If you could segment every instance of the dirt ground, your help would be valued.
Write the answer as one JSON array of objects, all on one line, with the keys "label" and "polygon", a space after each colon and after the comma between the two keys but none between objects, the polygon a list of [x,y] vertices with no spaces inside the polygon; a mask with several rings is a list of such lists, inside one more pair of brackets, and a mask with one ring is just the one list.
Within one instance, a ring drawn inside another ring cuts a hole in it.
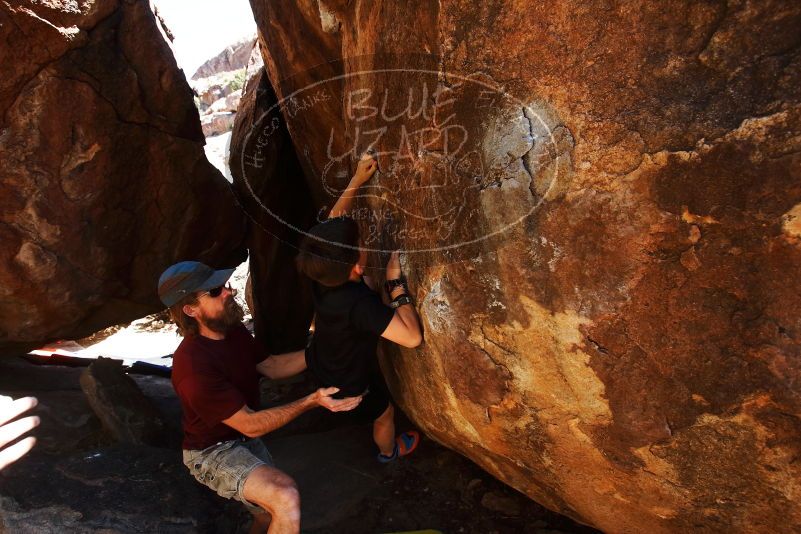
[{"label": "dirt ground", "polygon": [[[387,465],[380,464],[375,457],[376,451],[372,441],[371,424],[318,410],[305,415],[283,429],[264,438],[278,465],[297,480],[303,497],[304,531],[324,533],[383,533],[432,529],[445,533],[503,534],[508,533],[593,533],[597,531],[544,508],[517,491],[501,483],[466,458],[440,445],[423,434],[420,446],[409,456]],[[318,386],[306,376],[289,383],[279,384],[264,382],[263,399],[268,406],[293,400]],[[414,428],[413,424],[397,409],[396,428],[398,432]]]},{"label": "dirt ground", "polygon": [[[229,534],[248,531],[249,515],[239,503],[224,500],[193,480],[180,461],[180,406],[167,377],[131,375],[165,420],[167,431],[161,446],[118,444],[111,440],[85,400],[79,384],[81,368],[35,365],[17,358],[0,357],[0,393],[13,396],[36,395],[40,401],[37,411],[43,422],[34,433],[39,440],[33,452],[0,474],[0,531],[17,533],[78,532],[188,532]],[[284,428],[263,437],[278,466],[298,482],[303,502],[303,533],[385,533],[429,529],[446,533],[587,533],[595,531],[545,509],[490,476],[468,460],[425,437],[414,454],[385,466],[376,460],[370,425],[336,417],[322,410],[313,410]],[[307,377],[290,383],[263,383],[263,400],[266,405],[280,403],[315,386]],[[398,430],[412,429],[412,424],[398,416]]]},{"label": "dirt ground", "polygon": [[[377,491],[366,498],[346,517],[319,531],[332,532],[389,532],[432,529],[445,533],[503,534],[564,532],[569,533],[591,533],[597,530],[577,524],[568,518],[549,511],[491,477],[470,461],[428,439],[407,459],[392,468],[389,475],[382,481]],[[483,505],[482,501],[487,501],[493,510]]]}]

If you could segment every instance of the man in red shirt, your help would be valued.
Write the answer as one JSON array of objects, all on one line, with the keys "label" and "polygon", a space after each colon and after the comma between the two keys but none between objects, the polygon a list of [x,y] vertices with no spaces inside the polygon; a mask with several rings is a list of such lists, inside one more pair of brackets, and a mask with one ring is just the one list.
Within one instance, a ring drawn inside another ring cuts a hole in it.
[{"label": "man in red shirt", "polygon": [[300,500],[295,482],[286,474],[274,467],[271,456],[259,437],[282,426],[306,411],[319,406],[335,411],[349,411],[359,404],[361,397],[334,399],[337,388],[323,388],[297,401],[274,408],[259,410],[259,375],[275,379],[294,375],[306,369],[304,350],[266,357],[242,323],[243,310],[233,298],[234,292],[226,283],[233,269],[216,271],[199,262],[184,261],[170,267],[160,276],[158,293],[184,338],[173,356],[172,382],[182,406],[183,444],[183,461],[195,478],[224,497],[239,500],[255,515],[251,532],[264,531],[269,523],[269,533],[299,533],[300,521]]}]

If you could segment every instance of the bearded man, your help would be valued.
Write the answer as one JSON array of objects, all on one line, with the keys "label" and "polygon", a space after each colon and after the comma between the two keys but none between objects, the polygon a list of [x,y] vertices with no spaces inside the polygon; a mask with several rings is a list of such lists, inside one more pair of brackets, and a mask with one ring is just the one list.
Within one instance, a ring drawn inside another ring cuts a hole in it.
[{"label": "bearded man", "polygon": [[200,262],[184,261],[170,267],[159,277],[158,296],[167,307],[183,338],[173,357],[172,382],[182,407],[183,445],[183,461],[195,478],[222,496],[241,501],[255,517],[251,533],[266,530],[271,533],[295,533],[300,529],[300,500],[296,484],[289,476],[276,468],[260,436],[280,427],[312,408],[323,407],[333,411],[349,411],[359,404],[361,397],[332,399],[338,388],[323,388],[299,400],[274,408],[259,410],[259,375],[275,379],[289,377],[306,369],[304,350],[267,357],[242,323],[243,311],[234,298],[235,292],[227,283],[234,269],[215,270]]}]

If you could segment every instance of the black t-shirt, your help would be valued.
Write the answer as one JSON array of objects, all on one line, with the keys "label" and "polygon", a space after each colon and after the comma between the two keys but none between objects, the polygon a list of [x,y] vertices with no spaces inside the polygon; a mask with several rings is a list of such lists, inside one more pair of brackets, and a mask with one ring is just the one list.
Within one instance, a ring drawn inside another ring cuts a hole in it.
[{"label": "black t-shirt", "polygon": [[361,282],[351,282],[332,288],[314,284],[314,295],[316,316],[314,336],[306,350],[307,366],[325,386],[334,386],[340,388],[337,398],[363,394],[370,382],[370,376],[377,368],[376,350],[379,337],[384,332],[394,316],[394,311],[383,303],[378,294]]}]

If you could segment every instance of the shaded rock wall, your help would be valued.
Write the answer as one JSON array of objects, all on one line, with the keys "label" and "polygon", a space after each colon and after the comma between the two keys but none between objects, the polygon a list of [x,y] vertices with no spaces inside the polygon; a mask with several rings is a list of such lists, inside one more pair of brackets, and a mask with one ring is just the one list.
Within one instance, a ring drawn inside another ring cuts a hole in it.
[{"label": "shaded rock wall", "polygon": [[795,2],[630,2],[616,6],[603,2],[465,2],[299,1],[293,9],[277,2],[252,0],[267,68],[317,207],[331,203],[353,169],[354,155],[371,146],[379,155],[379,171],[358,204],[373,266],[382,265],[381,250],[399,246],[407,250],[407,271],[425,327],[425,345],[413,352],[385,346],[384,359],[397,401],[426,432],[466,455],[503,480],[551,508],[610,532],[672,532],[694,528],[743,532],[790,531],[800,529],[801,454],[801,320],[799,214],[801,180],[801,6]]},{"label": "shaded rock wall", "polygon": [[155,289],[160,272],[172,262],[196,257],[214,265],[232,265],[240,261],[243,219],[222,176],[205,158],[197,111],[192,102],[192,93],[147,2],[106,0],[62,5],[27,2],[0,5],[0,41],[5,43],[0,54],[0,158],[3,162],[0,187],[0,345],[30,346],[57,337],[80,337],[104,327],[146,315],[161,308]]},{"label": "shaded rock wall", "polygon": [[[329,125],[342,123],[342,109],[336,98],[341,98],[341,90],[337,89],[338,82],[326,88],[324,105],[313,105],[311,114],[299,112],[304,106],[302,99],[290,102],[289,97],[297,91],[312,86],[320,80],[336,79],[343,75],[344,69],[341,57],[341,38],[338,32],[321,26],[320,10],[315,0],[304,0],[287,9],[275,2],[252,1],[251,5],[256,19],[261,51],[264,57],[265,67],[276,94],[284,109],[289,104],[293,108],[284,112],[292,116],[286,125],[292,137],[300,162],[307,177],[317,176],[328,159],[326,155],[329,150]],[[332,196],[322,188],[318,180],[308,180],[314,205],[317,209],[326,204],[331,207]],[[345,152],[346,140],[334,135],[330,150],[337,153]],[[341,173],[336,177],[339,187],[343,187],[349,179],[348,175]],[[293,44],[299,35],[303,36],[302,50],[297,50]],[[267,21],[273,21],[269,32]],[[312,102],[315,93],[311,93]]]},{"label": "shaded rock wall", "polygon": [[313,224],[315,210],[309,199],[310,193],[286,128],[281,119],[276,97],[263,68],[250,79],[238,110],[231,140],[229,163],[238,200],[248,217],[247,246],[251,253],[249,261],[250,273],[247,300],[253,316],[256,337],[271,354],[286,352],[304,347],[313,314],[313,304],[309,285],[299,274],[294,264],[299,234],[291,228],[307,228]]}]

